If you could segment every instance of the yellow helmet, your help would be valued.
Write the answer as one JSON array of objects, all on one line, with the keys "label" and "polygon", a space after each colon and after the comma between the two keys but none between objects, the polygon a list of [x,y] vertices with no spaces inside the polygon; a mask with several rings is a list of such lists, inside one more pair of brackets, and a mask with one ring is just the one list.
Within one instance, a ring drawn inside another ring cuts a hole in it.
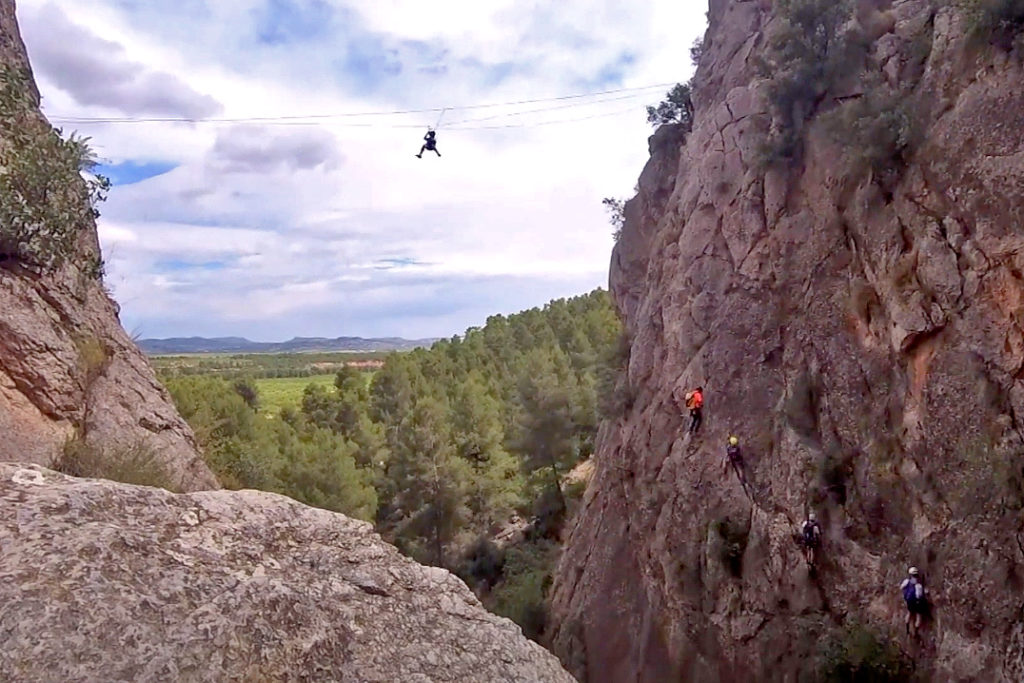
[{"label": "yellow helmet", "polygon": [[737,437],[735,436],[730,436],[728,440],[729,444],[734,446],[738,445],[739,441]]}]

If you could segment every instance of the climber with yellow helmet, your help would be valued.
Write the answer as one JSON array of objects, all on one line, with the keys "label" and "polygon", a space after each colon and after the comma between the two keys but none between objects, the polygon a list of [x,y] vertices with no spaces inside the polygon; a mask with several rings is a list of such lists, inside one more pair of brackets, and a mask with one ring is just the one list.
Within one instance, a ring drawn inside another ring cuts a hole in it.
[{"label": "climber with yellow helmet", "polygon": [[741,484],[746,492],[747,486],[747,482],[744,469],[744,460],[739,445],[739,439],[735,436],[730,436],[726,450],[726,459],[724,472],[727,472],[730,465],[734,468]]}]

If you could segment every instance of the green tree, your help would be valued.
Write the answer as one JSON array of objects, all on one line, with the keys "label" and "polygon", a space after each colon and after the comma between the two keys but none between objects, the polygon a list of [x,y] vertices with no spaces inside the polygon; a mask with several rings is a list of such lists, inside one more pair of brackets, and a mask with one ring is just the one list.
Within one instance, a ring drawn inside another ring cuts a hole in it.
[{"label": "green tree", "polygon": [[511,517],[524,501],[524,482],[521,476],[520,462],[504,448],[504,426],[501,414],[503,409],[501,402],[489,392],[480,374],[474,370],[461,385],[451,411],[452,438],[457,455],[469,465],[470,479],[467,500],[475,532],[488,533]]},{"label": "green tree", "polygon": [[489,597],[493,611],[514,621],[522,627],[525,636],[541,643],[548,621],[547,598],[552,576],[559,554],[558,546],[549,540],[541,539],[534,542],[511,548],[506,556],[503,571],[503,579]]},{"label": "green tree", "polygon": [[[86,139],[72,134],[67,138],[49,126],[36,110],[35,91],[30,75],[6,66],[0,72],[0,174],[0,261],[12,259],[30,267],[49,269],[60,267],[80,250],[80,238],[84,231],[89,230],[98,214],[96,208],[105,198],[110,186],[109,180],[93,172],[98,165]],[[102,263],[97,252],[90,254],[84,271],[89,277],[102,277]]]},{"label": "green tree", "polygon": [[376,422],[384,425],[389,446],[393,449],[397,446],[399,426],[412,409],[418,393],[419,385],[415,376],[418,372],[410,355],[394,354],[387,359],[383,368],[374,376],[370,389],[370,401],[369,416]]},{"label": "green tree", "polygon": [[1024,0],[959,0],[966,13],[971,34],[975,40],[982,39],[1005,49],[1013,49],[1015,42],[1020,48],[1024,48]]},{"label": "green tree", "polygon": [[797,154],[804,125],[825,93],[845,76],[859,71],[863,64],[863,46],[844,29],[852,16],[853,9],[850,0],[778,0],[778,21],[768,39],[766,55],[760,70],[767,80],[767,93],[772,115],[772,130],[762,153],[765,162],[770,163],[791,159]]},{"label": "green tree", "polygon": [[281,492],[310,505],[347,514],[362,519],[373,519],[377,508],[377,495],[372,485],[372,472],[357,466],[354,457],[355,447],[334,433],[311,425],[297,430],[281,420],[265,420],[260,423],[261,441],[277,445]]},{"label": "green tree", "polygon": [[553,517],[560,518],[568,509],[561,488],[561,477],[574,463],[577,453],[574,441],[575,430],[572,397],[572,375],[564,355],[550,350],[534,350],[528,354],[517,382],[518,414],[513,439],[514,449],[523,457],[524,465],[528,472],[540,474],[544,493],[553,499],[555,507],[550,512]]},{"label": "green tree", "polygon": [[445,566],[446,549],[467,518],[466,496],[469,476],[465,463],[455,455],[447,428],[446,407],[432,397],[423,397],[401,425],[401,439],[388,464],[387,516],[383,521],[397,542],[416,558],[439,566]]},{"label": "green tree", "polygon": [[168,379],[166,384],[179,410],[195,431],[207,464],[227,489],[253,488],[277,492],[308,504],[371,520],[376,512],[377,499],[371,469],[358,467],[355,457],[359,447],[328,430],[319,427],[297,414],[287,415],[288,419],[268,420],[259,416],[227,381],[217,377],[192,376]]},{"label": "green tree", "polygon": [[251,378],[240,378],[233,383],[232,388],[245,402],[252,410],[259,410],[259,392],[258,388]]},{"label": "green tree", "polygon": [[656,106],[647,106],[647,115],[648,123],[658,126],[670,124],[682,124],[687,131],[692,130],[694,111],[692,100],[692,86],[688,84],[677,84],[666,93],[665,99]]}]

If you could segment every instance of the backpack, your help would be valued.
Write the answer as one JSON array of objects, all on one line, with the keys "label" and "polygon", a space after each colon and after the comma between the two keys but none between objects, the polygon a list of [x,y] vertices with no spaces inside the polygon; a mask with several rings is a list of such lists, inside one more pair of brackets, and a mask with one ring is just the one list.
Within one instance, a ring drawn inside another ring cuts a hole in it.
[{"label": "backpack", "polygon": [[691,409],[695,408],[696,402],[696,392],[692,391],[686,393],[684,397],[685,403],[686,408]]},{"label": "backpack", "polygon": [[909,579],[903,587],[902,592],[904,601],[909,605],[917,602],[918,600],[916,589],[917,585],[917,582]]},{"label": "backpack", "polygon": [[816,524],[809,522],[805,522],[803,526],[803,535],[804,543],[809,546],[814,545],[817,540],[814,532]]}]

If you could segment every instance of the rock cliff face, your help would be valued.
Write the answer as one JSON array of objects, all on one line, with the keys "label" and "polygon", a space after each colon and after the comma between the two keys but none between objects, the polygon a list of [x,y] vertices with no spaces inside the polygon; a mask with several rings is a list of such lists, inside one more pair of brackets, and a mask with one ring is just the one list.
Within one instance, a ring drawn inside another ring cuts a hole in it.
[{"label": "rock cliff face", "polygon": [[[1024,406],[1024,63],[1019,45],[978,43],[957,3],[908,0],[857,2],[855,18],[869,45],[862,77],[816,99],[795,160],[767,165],[758,162],[772,119],[759,60],[783,8],[768,0],[712,0],[704,52],[697,72],[693,131],[664,127],[651,139],[651,155],[612,260],[611,287],[632,339],[624,388],[634,400],[621,418],[603,425],[594,476],[558,570],[553,594],[554,650],[581,681],[813,680],[822,667],[851,655],[834,646],[859,628],[897,646],[925,679],[938,680],[1024,680],[1024,529],[1022,485]],[[866,93],[868,82],[886,83],[912,104],[913,144],[892,173],[857,170],[852,161],[860,152],[829,132],[829,112]],[[904,610],[897,588],[910,564],[919,566],[932,593],[933,613],[918,643],[903,635]],[[793,535],[810,508],[821,518],[825,539],[819,570],[809,574]],[[701,384],[706,390],[705,424],[698,437],[688,440],[675,392]],[[729,434],[740,436],[751,484],[750,498],[724,466],[724,445]]]},{"label": "rock cliff face", "polygon": [[[95,450],[112,452],[141,445],[155,453],[174,482],[188,490],[215,488],[219,485],[199,457],[193,433],[179,415],[145,359],[125,333],[118,319],[118,310],[97,279],[85,275],[81,265],[99,257],[99,246],[94,223],[90,222],[79,237],[77,253],[66,266],[42,276],[5,260],[0,265],[0,460],[17,460],[51,464],[69,439],[79,436]],[[0,0],[0,69],[28,70],[28,61],[15,18],[14,0]],[[33,104],[38,112],[38,94],[31,82]]]},{"label": "rock cliff face", "polygon": [[487,613],[462,581],[443,570],[419,566],[379,539],[368,524],[305,506],[278,495],[253,491],[174,494],[158,489],[66,477],[33,465],[0,464],[0,633],[0,679],[9,680],[100,681],[127,680],[508,681],[573,681],[551,654],[526,639],[512,622]]}]

